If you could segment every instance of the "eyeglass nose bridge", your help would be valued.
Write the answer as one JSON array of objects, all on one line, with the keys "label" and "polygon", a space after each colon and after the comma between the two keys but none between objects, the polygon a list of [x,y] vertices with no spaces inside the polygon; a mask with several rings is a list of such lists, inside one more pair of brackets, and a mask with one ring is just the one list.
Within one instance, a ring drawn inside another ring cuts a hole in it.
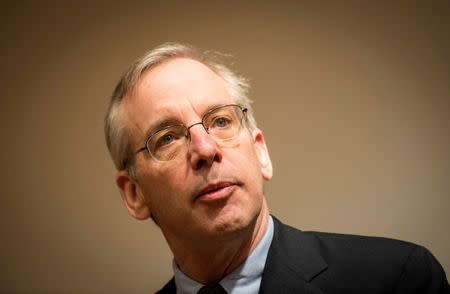
[{"label": "eyeglass nose bridge", "polygon": [[204,126],[203,122],[199,122],[195,123],[187,127],[186,128],[187,132],[188,130],[187,134],[190,141],[191,139],[191,134],[190,129],[195,126],[198,125],[202,125],[206,132],[209,134],[209,133],[208,129]]}]

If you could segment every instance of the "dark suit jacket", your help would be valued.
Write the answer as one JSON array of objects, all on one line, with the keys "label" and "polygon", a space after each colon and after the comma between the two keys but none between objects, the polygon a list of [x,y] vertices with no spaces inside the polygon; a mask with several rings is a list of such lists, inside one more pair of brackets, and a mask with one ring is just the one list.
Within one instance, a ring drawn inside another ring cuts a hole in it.
[{"label": "dark suit jacket", "polygon": [[[450,289],[444,271],[438,262],[428,250],[420,246],[410,243],[391,239],[315,232],[303,232],[283,224],[274,217],[274,233],[263,274],[259,293],[307,293],[314,294],[325,293],[329,294],[340,293],[348,294],[353,293],[363,294],[388,293],[428,294],[435,293],[450,294]],[[173,278],[158,293],[176,293],[176,286]]]}]

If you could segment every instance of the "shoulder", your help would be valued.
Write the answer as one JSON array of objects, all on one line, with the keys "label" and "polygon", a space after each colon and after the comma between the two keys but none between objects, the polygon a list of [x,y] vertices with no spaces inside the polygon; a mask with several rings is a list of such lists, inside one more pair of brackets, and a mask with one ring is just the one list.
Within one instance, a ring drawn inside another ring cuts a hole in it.
[{"label": "shoulder", "polygon": [[302,231],[282,223],[276,219],[274,221],[277,233],[277,242],[285,243],[283,245],[295,248],[300,248],[304,246],[313,247],[326,259],[327,263],[332,263],[345,260],[347,262],[352,260],[356,261],[366,262],[372,259],[376,262],[386,262],[386,260],[396,260],[400,263],[404,262],[417,248],[424,248],[410,242],[381,237],[376,237],[346,234],[333,233],[313,231]]},{"label": "shoulder", "polygon": [[274,241],[281,247],[290,251],[301,251],[308,250],[309,256],[313,253],[321,256],[327,266],[326,270],[315,278],[315,283],[335,288],[343,286],[330,285],[330,281],[338,281],[347,285],[353,284],[356,288],[360,283],[362,290],[364,285],[371,284],[375,287],[381,287],[395,293],[449,293],[439,291],[449,291],[448,284],[444,270],[434,256],[425,247],[409,242],[387,238],[311,231],[302,231],[283,224],[276,219],[277,237]]},{"label": "shoulder", "polygon": [[396,293],[450,293],[449,287],[445,273],[442,267],[429,250],[422,246],[408,242],[387,238],[317,232],[305,232],[316,236],[322,246],[322,252],[330,266],[329,271],[333,274],[348,272],[353,272],[363,280],[366,276],[370,276],[382,285],[381,281],[389,281],[390,287]]},{"label": "shoulder", "polygon": [[420,249],[427,250],[422,247],[413,243],[389,238],[343,234],[319,232],[310,231],[312,232],[303,232],[307,235],[310,235],[317,239],[321,247],[321,251],[326,255],[330,261],[342,259],[349,260],[360,260],[363,262],[373,260],[373,262],[385,263],[388,261],[393,262],[404,263],[414,251]]}]

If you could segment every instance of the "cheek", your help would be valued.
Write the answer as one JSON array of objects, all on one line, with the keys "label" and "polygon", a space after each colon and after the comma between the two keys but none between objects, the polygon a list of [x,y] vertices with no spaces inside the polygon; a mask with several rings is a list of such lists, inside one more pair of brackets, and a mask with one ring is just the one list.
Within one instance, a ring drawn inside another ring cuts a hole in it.
[{"label": "cheek", "polygon": [[145,198],[151,209],[157,212],[168,209],[172,209],[175,205],[174,200],[179,197],[177,190],[182,189],[182,186],[185,181],[181,180],[182,169],[174,169],[170,171],[161,170],[156,173],[143,173],[139,178],[140,185]]},{"label": "cheek", "polygon": [[170,164],[162,164],[154,163],[149,159],[138,166],[138,178],[141,183],[145,188],[146,192],[150,195],[154,193],[158,193],[158,194],[166,192],[167,193],[171,191],[175,183],[180,183],[180,178],[185,174],[185,170],[180,163],[175,163],[175,166]]},{"label": "cheek", "polygon": [[261,170],[261,166],[255,151],[253,144],[250,143],[246,145],[240,147],[244,147],[246,148],[241,148],[237,150],[236,159],[236,169],[241,176],[245,177],[249,184],[256,185],[262,184],[263,180]]}]

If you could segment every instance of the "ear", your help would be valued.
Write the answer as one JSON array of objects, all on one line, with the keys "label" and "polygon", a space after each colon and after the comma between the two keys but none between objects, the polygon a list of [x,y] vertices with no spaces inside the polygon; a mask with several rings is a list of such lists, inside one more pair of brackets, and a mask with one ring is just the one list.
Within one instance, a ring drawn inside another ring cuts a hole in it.
[{"label": "ear", "polygon": [[263,178],[267,181],[271,179],[272,177],[273,172],[271,160],[268,151],[264,138],[262,131],[258,129],[254,131],[253,130],[253,135],[255,148],[257,156],[259,160],[261,166],[261,170]]},{"label": "ear", "polygon": [[144,196],[137,183],[124,169],[118,172],[116,179],[116,183],[120,191],[122,199],[130,214],[130,215],[139,220],[143,220],[147,219],[151,216],[151,212],[146,201]]}]

